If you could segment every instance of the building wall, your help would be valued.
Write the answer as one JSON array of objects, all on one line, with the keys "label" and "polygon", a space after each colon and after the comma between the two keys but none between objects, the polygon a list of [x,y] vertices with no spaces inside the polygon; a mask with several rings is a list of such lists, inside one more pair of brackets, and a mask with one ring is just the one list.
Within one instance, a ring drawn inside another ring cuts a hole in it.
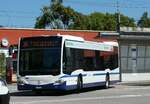
[{"label": "building wall", "polygon": [[121,68],[123,73],[143,73],[150,72],[150,66],[149,68],[150,60],[150,43],[149,41],[133,42],[135,41],[129,42],[129,41],[126,43],[121,43],[120,46],[121,53],[120,51],[121,63]]},{"label": "building wall", "polygon": [[132,37],[132,39],[126,35],[127,38],[123,38],[119,40],[120,50],[120,58],[119,56],[120,62],[120,67],[122,75],[122,81],[135,81],[150,80],[150,39],[146,38],[141,38],[136,35]]}]

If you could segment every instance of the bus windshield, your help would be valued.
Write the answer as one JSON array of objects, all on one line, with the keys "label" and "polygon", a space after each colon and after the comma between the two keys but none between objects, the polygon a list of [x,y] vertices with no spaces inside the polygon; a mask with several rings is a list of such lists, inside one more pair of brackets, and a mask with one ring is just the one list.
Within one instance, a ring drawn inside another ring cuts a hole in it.
[{"label": "bus windshield", "polygon": [[20,44],[20,53],[19,70],[19,74],[23,76],[28,75],[56,75],[60,74],[60,70],[61,54],[61,38],[55,38],[57,37],[50,38],[49,36],[48,40],[45,36],[44,38],[39,38],[27,39],[23,39]]}]

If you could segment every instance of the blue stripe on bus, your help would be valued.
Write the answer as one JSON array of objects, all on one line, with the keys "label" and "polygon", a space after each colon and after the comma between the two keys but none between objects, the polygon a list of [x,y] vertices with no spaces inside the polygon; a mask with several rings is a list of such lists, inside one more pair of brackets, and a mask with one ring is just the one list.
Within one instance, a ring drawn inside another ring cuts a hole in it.
[{"label": "blue stripe on bus", "polygon": [[[105,73],[97,73],[92,75],[95,75],[93,76],[105,75],[107,74]],[[114,71],[113,73],[109,73],[110,75],[114,74],[121,74],[116,72],[116,73]]]},{"label": "blue stripe on bus", "polygon": [[[75,77],[78,77],[78,75],[65,75],[61,77],[59,78],[62,78]],[[106,75],[106,73],[97,73],[95,74],[92,75],[95,76]],[[109,73],[110,75],[114,74],[121,74],[116,72],[116,73],[114,71],[113,73]],[[83,77],[88,75],[86,74],[82,74]]]},{"label": "blue stripe on bus", "polygon": [[95,75],[93,76],[105,75],[107,74],[105,73],[97,73],[92,75]]},{"label": "blue stripe on bus", "polygon": [[[64,84],[57,85],[53,85],[51,82],[51,84],[41,85],[32,85],[30,84],[18,85],[18,89],[21,90],[30,90],[41,89],[45,90],[43,89],[48,90],[54,90],[52,89],[57,90],[72,90],[77,89],[77,85],[76,84],[74,85],[66,85],[66,82],[62,83]],[[105,85],[105,81],[101,82],[89,83],[83,84],[83,88],[86,88],[100,86],[104,86]],[[115,81],[110,81],[110,84],[114,84],[121,81],[119,80],[113,80]]]},{"label": "blue stripe on bus", "polygon": [[[78,77],[80,75],[65,75],[61,77],[59,78],[61,78],[74,77]],[[88,74],[82,74],[83,77],[87,75]]]}]

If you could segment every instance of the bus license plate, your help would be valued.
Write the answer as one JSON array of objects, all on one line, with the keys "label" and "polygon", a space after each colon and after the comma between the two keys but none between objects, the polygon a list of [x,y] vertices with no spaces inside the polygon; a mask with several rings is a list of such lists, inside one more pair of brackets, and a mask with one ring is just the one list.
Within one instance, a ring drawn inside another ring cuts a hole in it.
[{"label": "bus license plate", "polygon": [[42,87],[38,86],[34,87],[37,89],[42,89]]}]

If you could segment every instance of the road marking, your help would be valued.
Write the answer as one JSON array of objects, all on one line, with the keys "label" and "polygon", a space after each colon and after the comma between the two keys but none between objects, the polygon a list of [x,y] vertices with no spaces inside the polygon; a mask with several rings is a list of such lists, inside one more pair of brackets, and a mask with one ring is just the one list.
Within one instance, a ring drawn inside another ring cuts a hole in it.
[{"label": "road marking", "polygon": [[150,96],[150,94],[146,94],[142,95],[139,94],[135,95],[123,95],[113,96],[99,97],[93,97],[79,98],[73,98],[63,99],[59,100],[61,99],[57,100],[43,100],[37,101],[39,100],[34,101],[20,102],[16,102],[10,104],[35,104],[50,103],[58,103],[69,102],[82,101],[93,100],[97,100],[112,99],[127,98],[132,98],[141,97]]}]

